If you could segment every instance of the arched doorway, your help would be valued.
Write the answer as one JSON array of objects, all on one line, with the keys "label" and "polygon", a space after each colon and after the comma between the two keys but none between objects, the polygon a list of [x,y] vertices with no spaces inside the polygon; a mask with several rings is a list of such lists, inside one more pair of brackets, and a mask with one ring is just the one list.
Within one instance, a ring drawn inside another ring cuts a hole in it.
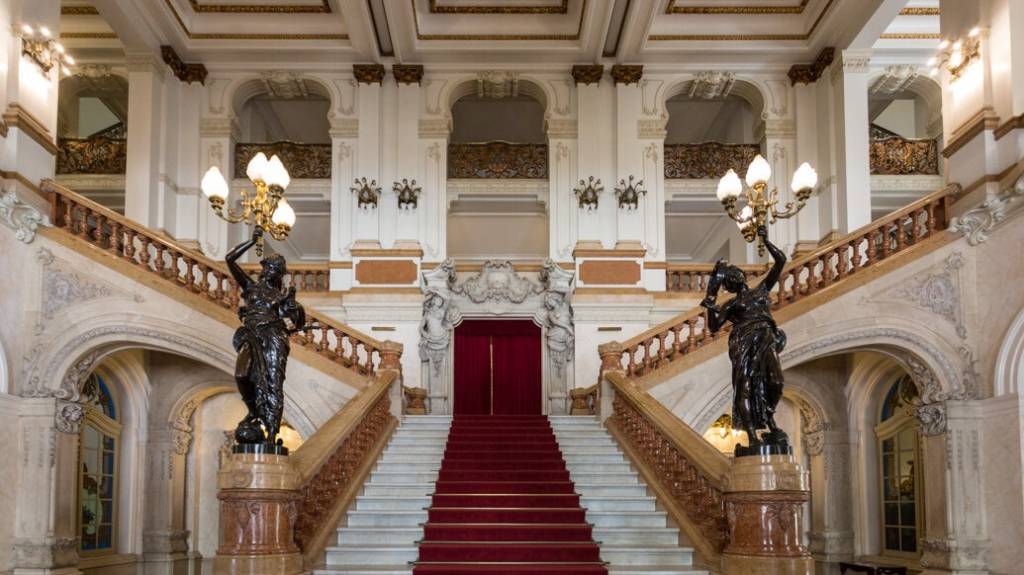
[{"label": "arched doorway", "polygon": [[455,329],[454,350],[454,392],[453,411],[455,415],[530,415],[542,413],[542,350],[541,329],[531,320],[480,320],[465,320]]}]

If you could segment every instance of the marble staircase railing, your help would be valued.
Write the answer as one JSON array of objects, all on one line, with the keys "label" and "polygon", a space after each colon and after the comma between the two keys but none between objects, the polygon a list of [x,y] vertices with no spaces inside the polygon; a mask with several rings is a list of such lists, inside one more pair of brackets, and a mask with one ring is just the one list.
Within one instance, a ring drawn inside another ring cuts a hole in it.
[{"label": "marble staircase railing", "polygon": [[[773,310],[786,310],[799,302],[801,311],[826,302],[845,284],[856,283],[880,273],[876,269],[898,254],[916,251],[946,230],[950,220],[950,206],[959,187],[954,185],[934,192],[909,205],[787,264],[778,285],[773,292]],[[723,351],[728,328],[713,334],[708,327],[705,309],[698,306],[644,332],[624,342],[610,342],[599,347],[599,354],[618,353],[618,361],[628,378],[645,380],[642,387],[648,388],[680,370],[666,368],[688,358],[687,367],[712,356],[712,352],[701,353],[699,358],[692,357],[702,350],[722,340],[722,349],[715,348],[715,352]]]},{"label": "marble staircase railing", "polygon": [[[285,288],[293,286],[300,292],[330,292],[329,283],[330,271],[326,262],[320,263],[297,264],[287,263],[288,273],[284,279]],[[242,264],[241,267],[249,273],[256,273],[260,270],[260,266],[257,262],[250,264]]]},{"label": "marble staircase railing", "polygon": [[[240,289],[223,263],[212,260],[170,239],[92,201],[55,182],[43,181],[42,190],[50,197],[53,226],[87,243],[90,247],[120,262],[129,264],[146,278],[160,281],[163,287],[171,286],[179,300],[196,305],[203,303],[234,312],[239,307]],[[299,351],[306,350],[319,358],[356,375],[363,388],[373,378],[388,354],[401,354],[402,347],[399,343],[379,341],[346,325],[307,309],[307,326],[291,337]],[[234,324],[232,314],[219,314],[217,318]],[[294,275],[292,281],[298,283]]]},{"label": "marble staircase railing", "polygon": [[[666,270],[666,291],[674,293],[683,293],[704,294],[712,271],[715,265],[714,263],[668,263]],[[744,273],[748,281],[766,271],[766,266],[758,264],[738,265]]]}]

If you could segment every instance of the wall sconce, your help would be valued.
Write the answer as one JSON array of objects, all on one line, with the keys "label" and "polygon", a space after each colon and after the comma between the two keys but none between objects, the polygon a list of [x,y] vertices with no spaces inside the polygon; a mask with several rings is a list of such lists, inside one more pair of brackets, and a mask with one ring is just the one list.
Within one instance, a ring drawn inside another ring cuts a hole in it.
[{"label": "wall sconce", "polygon": [[620,179],[619,186],[615,188],[615,193],[618,203],[620,209],[633,210],[638,209],[639,197],[647,193],[645,189],[643,180],[634,181],[634,176],[630,175],[628,184],[625,179]]},{"label": "wall sconce", "polygon": [[578,200],[579,209],[593,210],[598,208],[599,196],[604,189],[600,179],[596,179],[591,175],[586,182],[581,179],[577,187],[573,190]]},{"label": "wall sconce", "polygon": [[395,181],[393,185],[393,191],[397,194],[398,208],[401,210],[415,210],[418,206],[418,199],[421,193],[421,188],[417,185],[416,180],[409,181],[404,178],[400,183]]},{"label": "wall sconce", "polygon": [[942,65],[950,73],[952,80],[958,79],[966,67],[973,61],[980,58],[980,27],[975,27],[969,33],[966,39],[942,40],[939,46],[939,51],[936,55],[929,59],[927,63],[931,68],[929,73],[933,77],[937,75]]},{"label": "wall sconce", "polygon": [[354,180],[354,184],[350,189],[357,197],[357,208],[369,211],[377,208],[381,189],[375,180],[368,181],[365,177],[363,178]]},{"label": "wall sconce", "polygon": [[49,73],[54,66],[59,66],[67,76],[71,75],[70,66],[74,65],[75,61],[66,51],[65,47],[53,38],[50,29],[44,26],[36,28],[28,24],[23,24],[21,28],[22,54],[32,59],[45,73]]}]

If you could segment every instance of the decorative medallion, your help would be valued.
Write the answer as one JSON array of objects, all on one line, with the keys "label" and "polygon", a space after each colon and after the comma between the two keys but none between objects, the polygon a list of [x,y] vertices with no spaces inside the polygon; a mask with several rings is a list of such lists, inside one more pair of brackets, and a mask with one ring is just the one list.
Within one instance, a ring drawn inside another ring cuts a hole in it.
[{"label": "decorative medallion", "polygon": [[385,69],[383,65],[379,64],[355,64],[353,67],[353,75],[358,83],[367,84],[374,84],[372,83],[382,84],[385,73]]},{"label": "decorative medallion", "polygon": [[596,210],[598,207],[599,196],[604,189],[600,179],[596,179],[591,175],[587,181],[580,180],[578,186],[574,189],[574,193],[577,197],[580,209]]},{"label": "decorative medallion", "polygon": [[729,93],[735,82],[735,75],[733,72],[713,71],[704,71],[698,73],[689,85],[689,89],[687,93],[688,97],[695,99],[713,99],[726,97]]},{"label": "decorative medallion", "polygon": [[421,193],[421,188],[417,185],[416,180],[409,181],[403,178],[400,184],[397,180],[393,185],[393,190],[398,197],[398,206],[400,210],[415,210],[418,206],[418,199]]},{"label": "decorative medallion", "polygon": [[604,70],[604,65],[573,65],[571,73],[576,85],[582,84],[586,85],[593,84],[599,84],[601,78]]},{"label": "decorative medallion", "polygon": [[615,188],[615,193],[618,203],[620,209],[634,210],[638,208],[639,197],[647,193],[645,189],[643,180],[634,181],[634,176],[630,175],[628,178],[628,182],[624,179],[620,180],[619,186]]},{"label": "decorative medallion", "polygon": [[612,66],[610,74],[615,84],[638,84],[643,74],[643,65],[621,65],[617,64]]},{"label": "decorative medallion", "polygon": [[392,73],[396,81],[401,84],[421,84],[424,73],[424,67],[421,65],[408,65],[396,64],[392,66]]},{"label": "decorative medallion", "polygon": [[463,295],[469,298],[472,302],[480,304],[489,301],[506,301],[512,303],[521,303],[531,295],[538,294],[544,291],[544,287],[518,275],[511,261],[507,260],[500,261],[490,260],[483,263],[480,273],[458,285],[452,286],[452,293]]},{"label": "decorative medallion", "polygon": [[176,77],[181,81],[187,83],[197,82],[204,85],[208,72],[204,65],[200,63],[185,64],[171,45],[164,45],[160,47],[163,61],[168,65]]},{"label": "decorative medallion", "polygon": [[357,195],[358,208],[366,210],[377,209],[381,189],[375,180],[368,181],[365,177],[354,180],[354,184],[350,190]]}]

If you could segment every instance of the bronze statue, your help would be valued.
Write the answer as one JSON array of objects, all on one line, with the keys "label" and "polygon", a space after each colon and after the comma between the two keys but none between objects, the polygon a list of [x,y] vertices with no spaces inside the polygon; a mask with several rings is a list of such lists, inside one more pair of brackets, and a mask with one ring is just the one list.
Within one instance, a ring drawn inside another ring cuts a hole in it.
[{"label": "bronze statue", "polygon": [[[708,328],[716,333],[727,321],[733,323],[729,339],[729,357],[732,364],[732,382],[733,394],[732,421],[734,426],[746,431],[750,447],[737,446],[735,455],[774,454],[787,454],[791,452],[787,436],[777,425],[774,418],[776,407],[781,398],[784,384],[779,354],[786,344],[786,335],[777,326],[771,314],[771,290],[778,282],[787,259],[784,253],[767,239],[766,228],[762,226],[756,231],[773,258],[774,264],[764,279],[756,287],[748,288],[743,271],[722,259],[717,262],[708,284],[706,296],[700,304],[707,309]],[[720,306],[716,302],[720,286],[737,296]],[[768,429],[767,433],[759,435],[762,429]]]},{"label": "bronze statue", "polygon": [[283,387],[288,356],[290,351],[289,336],[305,325],[305,309],[295,300],[295,287],[283,288],[283,280],[287,272],[285,260],[279,253],[268,256],[260,262],[262,269],[255,281],[237,264],[237,260],[256,243],[263,233],[262,228],[256,227],[252,237],[232,249],[225,257],[230,272],[240,287],[243,303],[237,311],[242,324],[234,333],[233,344],[238,354],[235,370],[236,383],[249,412],[238,425],[234,434],[242,452],[257,449],[249,446],[261,445],[275,453],[288,454],[277,437],[282,421],[284,396]]}]

